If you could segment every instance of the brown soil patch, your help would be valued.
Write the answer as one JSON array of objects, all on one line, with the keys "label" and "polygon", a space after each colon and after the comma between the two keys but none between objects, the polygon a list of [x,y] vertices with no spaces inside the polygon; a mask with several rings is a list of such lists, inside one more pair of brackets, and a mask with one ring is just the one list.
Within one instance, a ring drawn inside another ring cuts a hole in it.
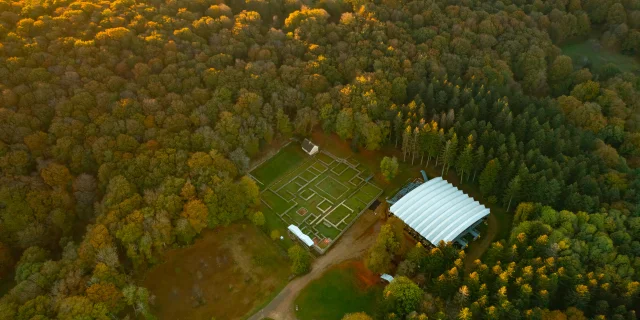
[{"label": "brown soil patch", "polygon": [[357,261],[352,261],[345,263],[345,267],[349,267],[353,268],[357,277],[359,281],[359,286],[364,290],[365,290],[379,283],[380,279],[378,275],[369,270],[364,264],[363,260],[355,260]]},{"label": "brown soil patch", "polygon": [[286,283],[289,272],[289,266],[284,253],[262,232],[252,225],[235,224],[228,227],[205,231],[202,236],[192,246],[169,250],[165,255],[165,262],[154,267],[147,275],[143,283],[155,297],[154,312],[161,319],[209,319],[213,317],[220,319],[239,319],[266,300],[272,294]]}]

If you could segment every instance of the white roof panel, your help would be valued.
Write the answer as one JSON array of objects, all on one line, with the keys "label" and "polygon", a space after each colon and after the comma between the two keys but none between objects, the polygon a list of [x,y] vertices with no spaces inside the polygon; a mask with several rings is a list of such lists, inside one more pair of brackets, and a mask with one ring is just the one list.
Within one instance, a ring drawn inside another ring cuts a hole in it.
[{"label": "white roof panel", "polygon": [[390,211],[422,236],[433,244],[437,244],[442,240],[446,242],[453,241],[464,231],[476,222],[489,214],[490,210],[439,176],[414,189],[391,206]]},{"label": "white roof panel", "polygon": [[298,238],[308,246],[310,247],[314,245],[314,241],[307,235],[302,232],[298,227],[294,225],[289,225],[288,230],[295,234]]}]

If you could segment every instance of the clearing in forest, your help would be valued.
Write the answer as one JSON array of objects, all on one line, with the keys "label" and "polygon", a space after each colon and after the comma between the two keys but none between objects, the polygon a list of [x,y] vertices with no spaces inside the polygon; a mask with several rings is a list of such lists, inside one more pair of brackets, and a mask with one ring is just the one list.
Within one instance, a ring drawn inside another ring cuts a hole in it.
[{"label": "clearing in forest", "polygon": [[306,320],[322,319],[329,320],[341,320],[345,313],[365,312],[371,315],[375,313],[375,308],[382,296],[383,285],[380,281],[379,276],[370,271],[364,266],[362,261],[349,261],[334,267],[312,282],[301,291],[294,303],[300,307],[296,313],[297,319]]},{"label": "clearing in forest", "polygon": [[305,155],[298,143],[291,143],[282,149],[274,156],[258,166],[249,174],[257,181],[262,190],[261,197],[265,215],[275,215],[287,226],[291,224],[295,225],[314,240],[316,250],[322,254],[351,224],[354,220],[382,194],[382,189],[369,182],[372,176],[371,172],[352,159],[339,158],[323,150],[312,156]]},{"label": "clearing in forest", "polygon": [[227,227],[204,231],[192,246],[168,250],[164,257],[164,262],[155,266],[146,274],[143,284],[155,297],[153,309],[160,319],[239,319],[251,313],[262,304],[267,301],[285,285],[290,275],[286,253],[271,240],[267,235],[252,224],[238,224]]},{"label": "clearing in forest", "polygon": [[590,39],[586,41],[578,43],[573,43],[562,46],[562,50],[563,54],[570,56],[577,67],[588,67],[597,73],[601,73],[603,67],[609,63],[616,66],[621,72],[640,72],[640,62],[635,58],[603,47],[597,39]]}]

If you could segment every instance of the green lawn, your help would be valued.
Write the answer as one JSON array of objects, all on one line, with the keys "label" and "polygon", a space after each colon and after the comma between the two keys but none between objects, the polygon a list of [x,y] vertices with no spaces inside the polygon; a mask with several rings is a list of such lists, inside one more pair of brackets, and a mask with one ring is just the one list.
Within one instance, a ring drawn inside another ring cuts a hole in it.
[{"label": "green lawn", "polygon": [[316,156],[318,159],[319,160],[325,164],[328,165],[332,164],[335,160],[331,157],[321,152],[316,155]]},{"label": "green lawn", "polygon": [[285,200],[281,197],[274,193],[270,190],[266,190],[268,191],[263,192],[261,196],[263,201],[265,201],[271,208],[271,209],[276,211],[277,212],[283,212],[287,210],[287,209],[292,206]]},{"label": "green lawn", "polygon": [[320,278],[312,282],[305,288],[301,291],[300,295],[296,298],[295,303],[300,308],[296,313],[298,319],[305,320],[340,320],[346,313],[361,312],[365,312],[370,315],[374,314],[376,303],[378,299],[382,296],[382,285],[378,284],[368,287],[357,277],[357,271],[355,267],[350,266],[334,268],[328,271]]},{"label": "green lawn", "polygon": [[322,223],[315,226],[316,230],[326,237],[332,239],[336,239],[340,233],[340,230],[337,229],[332,227],[328,227]]},{"label": "green lawn", "polygon": [[624,55],[615,51],[604,48],[600,45],[598,40],[592,39],[581,42],[568,44],[561,47],[563,54],[570,56],[573,60],[574,64],[579,67],[583,67],[586,58],[590,62],[592,71],[599,73],[602,66],[606,65],[608,63],[613,63],[622,72],[636,72],[640,71],[640,64],[638,60],[631,56]]},{"label": "green lawn", "polygon": [[346,164],[341,162],[334,166],[333,165],[332,171],[337,174],[342,174],[344,170],[345,170],[349,167]]},{"label": "green lawn", "polygon": [[336,180],[331,177],[332,176],[327,176],[325,180],[320,181],[316,186],[322,191],[326,193],[334,199],[338,199],[350,190],[349,189]]},{"label": "green lawn", "polygon": [[340,175],[338,177],[341,182],[345,184],[349,183],[349,182],[352,178],[358,174],[358,171],[354,170],[356,169],[349,168],[346,170]]},{"label": "green lawn", "polygon": [[278,216],[278,215],[269,209],[263,206],[263,213],[265,217],[265,230],[269,236],[271,231],[276,230],[283,236],[283,240],[275,240],[282,248],[286,250],[295,244],[287,235],[287,230],[288,226]]},{"label": "green lawn", "polygon": [[314,180],[312,179],[316,177],[317,176],[308,170],[307,170],[303,172],[302,173],[300,176],[308,181]]},{"label": "green lawn", "polygon": [[263,184],[262,187],[268,186],[275,180],[291,168],[297,166],[305,159],[305,155],[297,143],[291,143],[281,150],[272,158],[251,172],[251,174]]},{"label": "green lawn", "polygon": [[[267,217],[267,233],[277,229],[283,235],[289,225],[293,224],[299,227],[306,234],[323,245],[320,249],[324,249],[331,244],[323,240],[330,238],[334,242],[338,235],[365,209],[365,205],[380,194],[381,189],[359,179],[354,180],[355,184],[344,182],[362,173],[359,169],[351,168],[341,160],[336,161],[330,154],[320,153],[314,156],[302,154],[301,158],[295,160],[296,165],[291,165],[292,162],[284,157],[288,154],[299,154],[299,145],[294,143],[288,146],[250,173],[258,179],[267,179],[267,185],[263,186],[261,195],[263,211]],[[327,218],[318,205],[322,203],[321,207],[326,209],[348,199],[353,212],[344,206],[340,206],[331,214]],[[346,216],[346,222],[334,227],[327,227],[322,225],[327,220],[337,225]],[[302,217],[295,211],[303,206],[309,212]],[[356,192],[362,203],[358,204],[355,198]],[[328,165],[323,164],[322,158],[332,164]],[[281,220],[277,224],[274,219]],[[366,187],[365,191],[359,190]]]},{"label": "green lawn", "polygon": [[328,169],[327,168],[326,166],[319,162],[314,162],[312,166],[312,168],[316,170],[319,173],[323,172]]},{"label": "green lawn", "polygon": [[309,218],[310,211],[303,215],[300,215],[298,212],[299,209],[304,208],[304,206],[296,206],[296,207],[288,212],[288,214],[297,225],[301,225],[305,219]]},{"label": "green lawn", "polygon": [[331,207],[332,205],[327,201],[323,202],[318,205],[318,208],[324,211],[325,211]]},{"label": "green lawn", "polygon": [[380,193],[381,189],[371,184],[368,184],[364,186],[363,187],[361,190],[370,196],[375,196]]},{"label": "green lawn", "polygon": [[358,214],[349,210],[349,209],[342,205],[341,205],[336,208],[327,216],[327,220],[328,220],[335,225],[336,225],[345,217],[350,214]]},{"label": "green lawn", "polygon": [[358,196],[363,191],[357,191],[359,192],[355,195],[345,200],[344,204],[345,204],[350,208],[356,211],[363,209],[365,205],[364,201],[369,201],[372,197],[367,197],[366,200],[362,199],[359,198],[362,198]]}]

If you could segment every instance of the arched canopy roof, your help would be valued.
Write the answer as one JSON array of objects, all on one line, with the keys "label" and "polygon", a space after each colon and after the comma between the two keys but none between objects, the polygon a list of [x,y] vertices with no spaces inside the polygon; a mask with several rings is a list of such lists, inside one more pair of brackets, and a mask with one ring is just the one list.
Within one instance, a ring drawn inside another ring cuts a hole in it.
[{"label": "arched canopy roof", "polygon": [[489,214],[490,210],[439,176],[424,183],[407,194],[391,206],[390,211],[431,243],[436,244],[442,240],[446,242],[452,241],[476,222]]}]

